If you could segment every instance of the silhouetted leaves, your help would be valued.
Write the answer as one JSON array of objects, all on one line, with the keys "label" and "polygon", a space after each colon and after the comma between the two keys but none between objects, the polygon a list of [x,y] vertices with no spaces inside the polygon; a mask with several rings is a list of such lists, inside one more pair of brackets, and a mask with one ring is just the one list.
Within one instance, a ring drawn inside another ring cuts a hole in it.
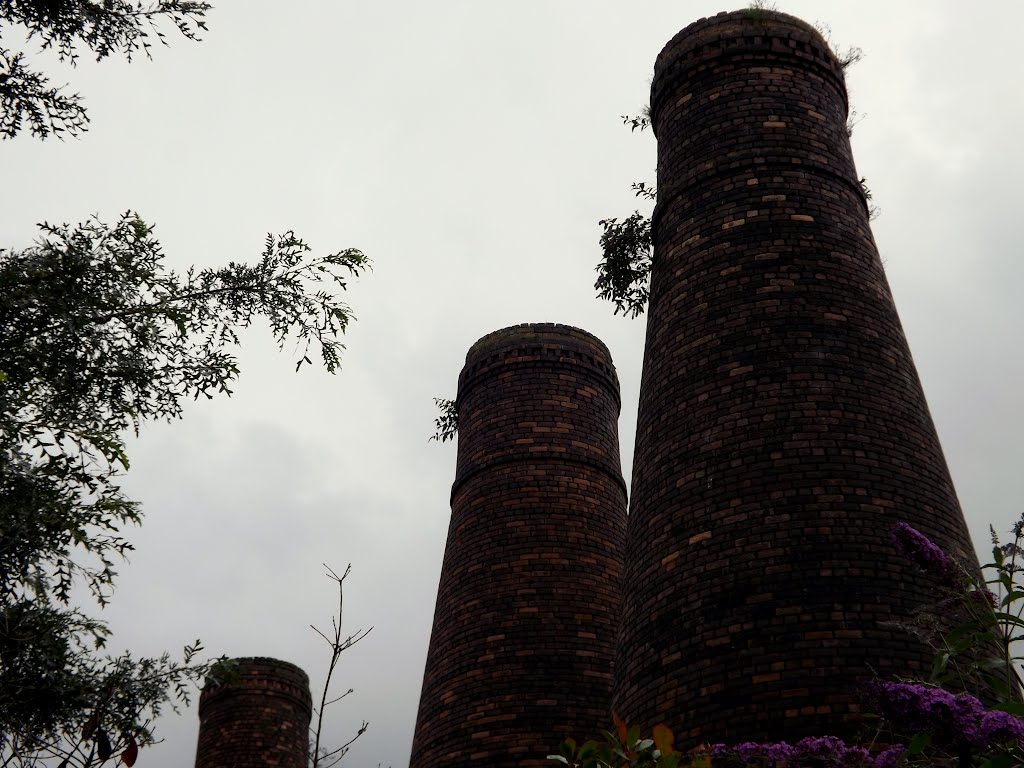
[{"label": "silhouetted leaves", "polygon": [[606,219],[599,222],[604,230],[600,239],[602,258],[597,267],[598,277],[595,285],[599,298],[613,301],[616,311],[636,318],[644,312],[649,295],[649,282],[652,252],[651,231],[651,220],[637,211],[621,222],[617,219]]},{"label": "silhouetted leaves", "polygon": [[[129,60],[140,51],[150,57],[153,42],[168,43],[160,25],[166,23],[175,28],[187,39],[198,40],[199,31],[206,29],[204,18],[211,6],[204,2],[187,2],[183,0],[163,0],[147,3],[124,0],[106,0],[102,3],[65,0],[7,0],[0,5],[0,33],[3,26],[12,25],[31,40],[39,41],[41,49],[55,49],[60,60],[74,65],[81,47],[88,49],[98,60],[121,53]],[[73,135],[86,130],[88,119],[79,94],[66,94],[63,88],[51,86],[47,77],[29,68],[23,53],[0,47],[0,138],[13,138],[27,123],[31,133],[39,137]]]},{"label": "silhouetted leaves", "polygon": [[434,402],[439,410],[439,414],[435,419],[435,433],[428,440],[444,442],[455,438],[458,428],[458,416],[456,400],[437,398],[433,398]]}]

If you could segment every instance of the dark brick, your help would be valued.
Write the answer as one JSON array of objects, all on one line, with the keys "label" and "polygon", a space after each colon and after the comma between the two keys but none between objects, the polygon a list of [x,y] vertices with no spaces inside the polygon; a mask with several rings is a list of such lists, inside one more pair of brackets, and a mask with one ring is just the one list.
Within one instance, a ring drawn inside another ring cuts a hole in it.
[{"label": "dark brick", "polygon": [[234,683],[204,686],[199,703],[200,727],[195,768],[265,768],[272,765],[281,768],[306,768],[309,750],[309,728],[312,706],[308,677],[300,668],[287,662],[269,658],[237,658],[239,678]]},{"label": "dark brick", "polygon": [[867,207],[846,134],[847,98],[841,67],[816,30],[792,17],[769,11],[740,11],[697,21],[671,40],[657,59],[650,106],[658,145],[658,202],[653,222],[654,258],[627,540],[622,639],[616,655],[615,708],[622,717],[646,727],[665,721],[685,743],[797,738],[822,733],[850,736],[858,718],[854,689],[864,677],[918,674],[930,667],[931,652],[904,632],[883,623],[904,617],[932,593],[928,579],[894,551],[888,540],[892,524],[904,519],[969,563],[973,550],[869,227]]}]

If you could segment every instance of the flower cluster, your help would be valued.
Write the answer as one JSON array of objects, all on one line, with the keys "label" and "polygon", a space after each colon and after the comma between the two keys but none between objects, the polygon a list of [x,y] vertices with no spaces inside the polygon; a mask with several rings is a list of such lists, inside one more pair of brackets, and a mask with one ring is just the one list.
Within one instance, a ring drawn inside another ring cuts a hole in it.
[{"label": "flower cluster", "polygon": [[942,549],[923,534],[904,522],[899,522],[893,527],[892,540],[897,550],[924,570],[937,578],[942,587],[959,590],[965,586],[964,574]]},{"label": "flower cluster", "polygon": [[809,760],[816,765],[824,763],[853,768],[890,768],[896,765],[904,750],[902,745],[892,746],[874,756],[865,748],[848,745],[836,736],[807,737],[792,745],[785,742],[767,743],[747,742],[736,745],[717,744],[712,747],[712,755],[737,757],[746,765],[769,764],[800,765]]},{"label": "flower cluster", "polygon": [[967,693],[954,694],[946,690],[921,684],[885,681],[874,683],[871,687],[881,715],[891,722],[899,724],[901,730],[914,733],[930,733],[937,742],[948,744],[987,748],[997,745],[1024,744],[1024,720],[1006,712],[986,709],[979,699]]}]

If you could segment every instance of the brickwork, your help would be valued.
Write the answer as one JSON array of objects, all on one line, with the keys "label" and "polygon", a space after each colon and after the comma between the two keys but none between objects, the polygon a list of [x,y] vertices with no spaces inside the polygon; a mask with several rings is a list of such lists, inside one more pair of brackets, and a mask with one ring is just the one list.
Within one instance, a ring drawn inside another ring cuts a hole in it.
[{"label": "brickwork", "polygon": [[818,33],[797,19],[771,11],[739,11],[702,20],[681,31],[657,57],[650,107],[658,144],[658,203],[653,222],[654,258],[627,540],[622,640],[616,656],[616,709],[623,718],[647,727],[664,721],[689,743],[850,734],[857,718],[852,692],[859,678],[919,673],[931,662],[928,650],[883,622],[903,617],[930,592],[926,578],[895,553],[888,539],[892,524],[904,519],[962,558],[974,558],[971,544],[872,236],[845,126],[847,99],[841,68]]},{"label": "brickwork", "polygon": [[457,403],[459,422],[457,471],[451,497],[452,519],[444,558],[412,752],[411,768],[481,765],[493,768],[549,765],[545,758],[568,734],[588,734],[609,720],[611,672],[619,605],[626,498],[620,467],[617,422],[620,404],[617,378],[607,348],[590,334],[562,325],[536,324],[507,328],[484,337],[470,349],[459,380]]},{"label": "brickwork", "polygon": [[265,768],[270,765],[279,768],[307,768],[309,728],[312,706],[308,677],[301,669],[289,663],[269,658],[243,658],[237,660],[239,677],[236,682],[217,686],[206,685],[201,694],[199,705],[200,727],[195,768]]}]

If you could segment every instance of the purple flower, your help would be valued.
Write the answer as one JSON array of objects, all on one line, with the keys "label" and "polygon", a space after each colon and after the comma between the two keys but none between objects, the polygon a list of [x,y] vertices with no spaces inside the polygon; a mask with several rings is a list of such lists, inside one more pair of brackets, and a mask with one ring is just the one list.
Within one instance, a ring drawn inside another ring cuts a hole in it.
[{"label": "purple flower", "polygon": [[1019,555],[1024,554],[1024,550],[1015,542],[1000,545],[1000,549],[1004,557],[1007,557],[1011,558]]},{"label": "purple flower", "polygon": [[1015,538],[1020,539],[1024,531],[1024,513],[1021,517],[1015,524],[1012,529]]},{"label": "purple flower", "polygon": [[795,754],[793,747],[783,742],[777,743],[744,742],[729,748],[728,751],[739,756],[745,762],[749,763],[760,760],[768,760],[775,761],[792,759]]},{"label": "purple flower", "polygon": [[899,522],[893,527],[892,540],[897,550],[924,570],[937,578],[942,585],[952,589],[962,589],[964,585],[963,574],[943,550],[924,535],[905,522]]},{"label": "purple flower", "polygon": [[875,768],[876,764],[867,749],[848,745],[838,738],[830,736],[804,738],[794,745],[783,742],[746,742],[735,745],[714,744],[711,749],[712,754],[717,756],[730,755],[738,757],[746,764],[780,763],[784,762],[794,765],[812,764],[817,765],[823,763],[851,768]]},{"label": "purple flower", "polygon": [[1006,712],[1000,711],[989,711],[983,717],[977,730],[981,740],[982,745],[1006,744],[1007,742],[1014,741],[1020,743],[1024,738],[1024,721]]},{"label": "purple flower", "polygon": [[875,759],[875,768],[892,768],[897,764],[905,749],[904,745],[894,745],[889,747],[878,755]]},{"label": "purple flower", "polygon": [[968,593],[968,598],[980,606],[984,606],[988,608],[994,609],[998,608],[998,600],[995,594],[990,590],[984,587],[974,589]]},{"label": "purple flower", "polygon": [[848,748],[842,740],[831,736],[808,737],[801,740],[795,745],[796,752],[803,757],[820,757],[824,758],[837,757],[844,755]]},{"label": "purple flower", "polygon": [[986,748],[1012,741],[1024,742],[1024,721],[1008,713],[987,710],[978,698],[968,694],[955,694],[942,689],[924,685],[892,682],[879,682],[872,687],[881,715],[906,733],[931,733],[936,742],[948,744],[968,744],[975,747]]}]

